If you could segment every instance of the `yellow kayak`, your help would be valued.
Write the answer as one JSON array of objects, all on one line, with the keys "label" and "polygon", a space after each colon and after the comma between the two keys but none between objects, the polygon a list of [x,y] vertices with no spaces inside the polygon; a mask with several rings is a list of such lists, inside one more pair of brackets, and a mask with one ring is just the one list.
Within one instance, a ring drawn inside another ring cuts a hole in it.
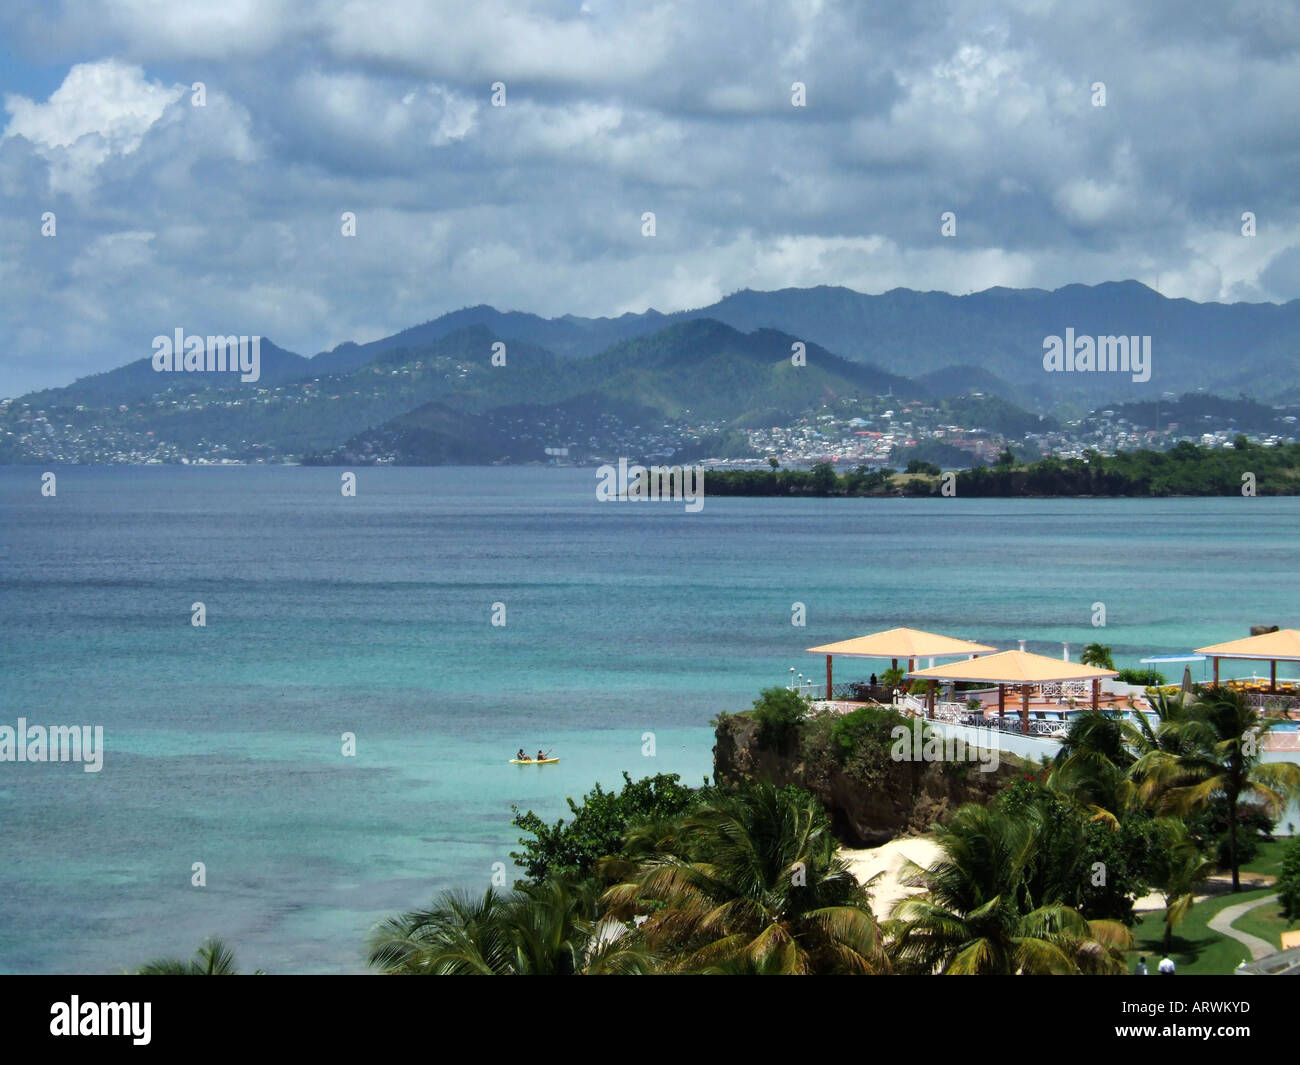
[{"label": "yellow kayak", "polygon": [[552,764],[558,763],[559,758],[547,758],[542,760],[532,759],[523,760],[515,759],[511,759],[509,764],[524,765],[529,765]]}]

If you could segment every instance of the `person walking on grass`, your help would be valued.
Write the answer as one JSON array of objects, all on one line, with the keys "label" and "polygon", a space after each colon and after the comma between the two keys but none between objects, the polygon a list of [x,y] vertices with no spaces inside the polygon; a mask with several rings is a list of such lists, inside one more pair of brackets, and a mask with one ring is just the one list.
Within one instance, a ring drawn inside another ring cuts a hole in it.
[{"label": "person walking on grass", "polygon": [[1174,975],[1176,971],[1175,964],[1167,954],[1159,964],[1158,971],[1160,975]]}]

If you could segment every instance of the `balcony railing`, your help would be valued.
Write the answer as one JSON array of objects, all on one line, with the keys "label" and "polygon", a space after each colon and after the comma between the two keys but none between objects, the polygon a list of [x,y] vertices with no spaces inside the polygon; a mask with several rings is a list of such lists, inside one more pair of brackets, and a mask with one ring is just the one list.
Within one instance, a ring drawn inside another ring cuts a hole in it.
[{"label": "balcony railing", "polygon": [[[887,703],[892,701],[893,689],[880,685],[873,686],[866,682],[857,681],[833,682],[829,699],[838,701],[859,702],[880,702]],[[805,684],[795,688],[798,692],[814,700],[827,700],[825,684]]]}]

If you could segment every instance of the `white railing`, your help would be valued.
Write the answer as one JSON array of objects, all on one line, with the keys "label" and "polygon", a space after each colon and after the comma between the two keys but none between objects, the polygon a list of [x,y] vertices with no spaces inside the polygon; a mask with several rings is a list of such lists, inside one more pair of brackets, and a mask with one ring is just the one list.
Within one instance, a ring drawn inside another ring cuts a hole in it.
[{"label": "white railing", "polygon": [[965,702],[941,701],[936,703],[935,710],[936,719],[958,722],[963,722],[972,712],[967,707]]},{"label": "white railing", "polygon": [[[936,719],[960,723],[972,714],[964,702],[946,701],[936,701],[933,715]],[[895,697],[894,704],[898,709],[924,716],[929,716],[928,702],[923,698],[899,692]]]},{"label": "white railing", "polygon": [[1044,683],[1040,685],[1041,694],[1045,697],[1081,697],[1089,695],[1088,682],[1076,682]]}]

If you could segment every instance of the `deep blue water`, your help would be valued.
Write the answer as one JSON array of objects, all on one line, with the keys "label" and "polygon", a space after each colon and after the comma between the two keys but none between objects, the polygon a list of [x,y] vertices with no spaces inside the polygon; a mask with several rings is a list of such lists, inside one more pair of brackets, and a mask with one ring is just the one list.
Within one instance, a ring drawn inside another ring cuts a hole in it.
[{"label": "deep blue water", "polygon": [[[747,706],[761,688],[824,668],[804,647],[901,624],[1054,655],[1098,638],[1115,649],[1117,664],[1246,634],[1251,623],[1295,624],[1298,499],[1142,500],[761,500],[708,498],[700,514],[671,503],[597,503],[592,470],[496,469],[360,469],[357,497],[340,495],[340,471],[324,468],[59,468],[57,497],[41,497],[39,468],[0,468],[0,723],[102,724],[107,754],[98,775],[71,764],[0,763],[0,972],[117,971],[159,954],[188,954],[207,933],[224,934],[245,966],[277,972],[362,971],[365,933],[374,921],[452,886],[482,889],[515,844],[511,803],[554,817],[594,784],[667,771],[695,782],[711,770],[711,716]],[[523,768],[504,763],[518,749],[555,748],[560,765]],[[207,887],[191,887],[191,863],[206,863]],[[806,604],[807,628],[791,626],[792,603]],[[1094,602],[1106,603],[1107,628],[1091,627]],[[206,605],[207,627],[190,625],[193,602]],[[357,756],[341,756],[342,733],[356,734]],[[489,624],[494,602],[506,604],[506,626]],[[644,733],[654,733],[656,756],[642,755]]]}]

